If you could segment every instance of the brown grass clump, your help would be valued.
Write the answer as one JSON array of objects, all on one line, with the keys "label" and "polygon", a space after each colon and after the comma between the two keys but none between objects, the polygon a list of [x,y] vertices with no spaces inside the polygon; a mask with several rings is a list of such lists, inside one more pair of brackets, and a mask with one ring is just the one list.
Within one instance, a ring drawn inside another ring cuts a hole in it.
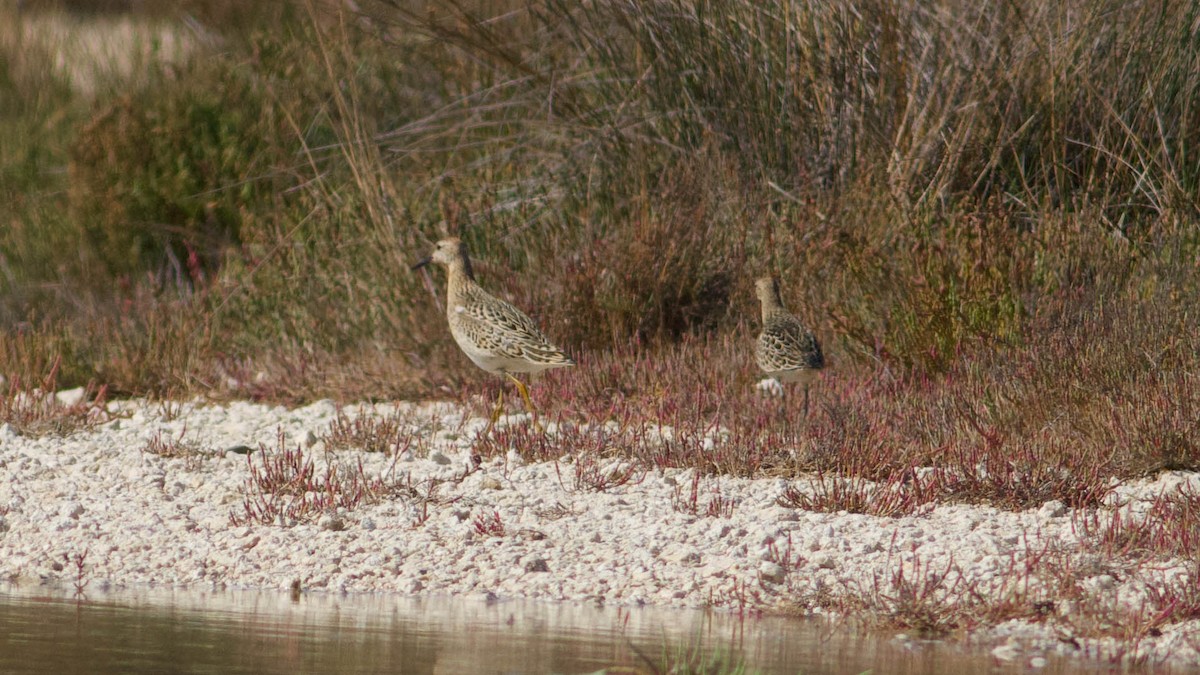
[{"label": "brown grass clump", "polygon": [[719,326],[733,318],[732,303],[738,292],[737,271],[746,267],[747,229],[738,224],[740,199],[718,152],[710,151],[667,171],[657,193],[639,200],[626,222],[604,232],[598,239],[580,243],[578,253],[567,261],[558,295],[564,300],[559,312],[573,320],[554,325],[570,343],[602,348],[618,346],[633,336],[645,340],[676,340],[686,334]]},{"label": "brown grass clump", "polygon": [[17,375],[7,383],[7,393],[0,397],[0,423],[8,425],[17,433],[30,436],[56,435],[64,436],[112,419],[107,407],[107,390],[105,386],[96,387],[90,386],[72,396],[74,400],[66,399],[57,395],[57,385],[61,361],[57,357],[49,367],[49,372],[32,388]]},{"label": "brown grass clump", "polygon": [[[1117,639],[1104,656],[1114,663],[1145,663],[1149,657],[1140,645],[1146,640],[1160,636],[1168,625],[1200,616],[1195,589],[1196,565],[1190,560],[1185,574],[1171,578],[1144,576],[1145,570],[1090,567],[1064,547],[1047,544],[1031,548],[1027,543],[1025,549],[1014,552],[1007,567],[988,582],[968,575],[951,559],[936,564],[915,554],[897,554],[887,573],[873,575],[871,582],[828,591],[819,601],[827,608],[864,617],[873,625],[908,631],[925,638],[938,638],[1016,619],[1053,626],[1065,642],[1078,646],[1077,638],[1096,637]],[[1113,595],[1086,591],[1080,582],[1104,573],[1145,579],[1140,585],[1144,603],[1124,602]]]},{"label": "brown grass clump", "polygon": [[778,500],[780,506],[811,511],[857,513],[885,517],[920,515],[931,509],[937,494],[914,472],[890,475],[883,482],[876,484],[859,475],[845,477],[818,471],[810,494],[791,485]]},{"label": "brown grass clump", "polygon": [[676,485],[672,500],[672,507],[675,511],[696,516],[730,518],[737,506],[736,500],[722,495],[719,483],[706,490],[701,490],[702,480],[700,474],[694,473],[691,479],[689,488],[685,489],[683,485]]},{"label": "brown grass clump", "polygon": [[187,431],[186,426],[176,437],[168,435],[164,437],[162,431],[156,432],[154,436],[149,439],[143,447],[141,451],[168,459],[183,459],[193,466],[197,465],[199,461],[206,453],[200,445],[192,441],[185,441]]},{"label": "brown grass clump", "polygon": [[477,535],[488,537],[506,537],[507,531],[497,510],[492,510],[491,513],[485,513],[477,514],[472,520],[473,529]]},{"label": "brown grass clump", "polygon": [[1173,491],[1160,493],[1141,513],[1135,513],[1130,505],[1116,509],[1087,511],[1077,517],[1076,525],[1085,547],[1089,550],[1107,557],[1137,560],[1173,559],[1194,560],[1200,559],[1200,495],[1182,485]]},{"label": "brown grass clump", "polygon": [[394,456],[409,450],[417,440],[418,430],[410,426],[407,419],[397,413],[381,418],[366,413],[362,410],[352,417],[343,410],[339,409],[324,439],[328,450],[336,450],[356,448],[371,452],[382,452]]},{"label": "brown grass clump", "polygon": [[[241,513],[231,513],[230,522],[234,525],[257,523],[290,526],[296,523],[313,521],[325,514],[336,515],[339,510],[350,511],[362,504],[371,504],[393,495],[399,487],[377,477],[366,476],[361,462],[355,466],[343,466],[328,460],[322,469],[299,447],[289,447],[281,430],[274,450],[264,445],[247,457],[250,474],[248,479]],[[255,462],[255,453],[260,460]]]}]

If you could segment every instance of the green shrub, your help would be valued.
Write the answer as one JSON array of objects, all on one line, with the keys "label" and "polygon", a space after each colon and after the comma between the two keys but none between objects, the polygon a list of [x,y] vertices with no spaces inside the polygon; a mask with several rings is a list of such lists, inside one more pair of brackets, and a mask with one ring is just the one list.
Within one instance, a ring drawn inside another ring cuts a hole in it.
[{"label": "green shrub", "polygon": [[254,72],[221,56],[193,63],[174,76],[165,74],[158,85],[121,97],[101,110],[81,131],[72,147],[70,169],[72,210],[98,256],[113,275],[132,275],[143,269],[160,270],[169,267],[184,280],[196,282],[196,276],[215,269],[225,248],[239,244],[243,205],[272,200],[274,177],[284,159],[286,129]]}]

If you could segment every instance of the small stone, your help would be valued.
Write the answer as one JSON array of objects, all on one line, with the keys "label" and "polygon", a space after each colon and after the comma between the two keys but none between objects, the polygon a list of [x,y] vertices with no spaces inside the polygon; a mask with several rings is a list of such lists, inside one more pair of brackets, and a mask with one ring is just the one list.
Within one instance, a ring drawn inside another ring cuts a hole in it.
[{"label": "small stone", "polygon": [[767,561],[762,563],[759,567],[759,572],[760,576],[764,581],[775,584],[782,584],[786,576],[786,570],[780,565],[776,563]]},{"label": "small stone", "polygon": [[321,516],[317,524],[320,529],[330,531],[341,531],[345,529],[345,523],[343,519],[336,514],[327,513]]},{"label": "small stone", "polygon": [[373,519],[368,517],[364,517],[360,522],[361,528],[367,531],[372,531],[376,529],[376,525]]},{"label": "small stone", "polygon": [[523,528],[517,532],[517,536],[521,539],[529,541],[541,541],[546,539],[547,535],[543,532],[535,529],[527,528]]},{"label": "small stone", "polygon": [[250,446],[238,444],[227,448],[225,452],[240,455],[250,455],[254,450]]},{"label": "small stone", "polygon": [[819,569],[833,569],[836,567],[836,563],[833,558],[833,557],[827,554],[813,556],[812,560],[813,564]]},{"label": "small stone", "polygon": [[1040,669],[1046,667],[1048,663],[1047,659],[1041,656],[1034,656],[1029,661],[1029,667],[1035,669]]},{"label": "small stone", "polygon": [[1067,514],[1069,510],[1067,506],[1062,502],[1058,500],[1052,500],[1043,504],[1038,513],[1041,518],[1056,518],[1061,517]]},{"label": "small stone", "polygon": [[486,476],[481,481],[480,486],[482,489],[495,490],[501,490],[503,486],[499,480],[491,476]]},{"label": "small stone", "polygon": [[60,391],[55,395],[58,402],[64,406],[68,407],[77,405],[83,401],[86,393],[84,387],[79,387]]},{"label": "small stone", "polygon": [[428,459],[440,465],[450,465],[453,461],[440,451],[436,450],[429,453]]},{"label": "small stone", "polygon": [[542,572],[549,572],[548,564],[546,560],[540,558],[536,558],[528,561],[525,563],[524,568],[527,573]]}]

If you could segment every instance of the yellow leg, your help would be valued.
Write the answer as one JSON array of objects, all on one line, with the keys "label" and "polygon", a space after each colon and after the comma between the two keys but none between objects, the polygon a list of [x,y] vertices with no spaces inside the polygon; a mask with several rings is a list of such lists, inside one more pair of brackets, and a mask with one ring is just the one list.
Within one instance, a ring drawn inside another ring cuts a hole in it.
[{"label": "yellow leg", "polygon": [[510,373],[505,373],[506,376],[514,382],[523,401],[527,411],[531,414],[534,424],[540,432],[544,430],[537,419],[537,412],[533,405],[529,396],[527,387],[517,378]]},{"label": "yellow leg", "polygon": [[504,390],[502,386],[499,391],[497,402],[495,407],[491,415],[491,424],[495,424],[498,420],[503,411],[504,399]]},{"label": "yellow leg", "polygon": [[533,407],[526,386],[520,380],[510,373],[504,373],[508,378],[514,382],[523,401],[528,411],[533,413]]},{"label": "yellow leg", "polygon": [[483,436],[487,436],[491,431],[498,420],[503,410],[504,392],[503,386],[501,387],[499,393],[496,405],[490,416],[489,423],[483,432]]}]

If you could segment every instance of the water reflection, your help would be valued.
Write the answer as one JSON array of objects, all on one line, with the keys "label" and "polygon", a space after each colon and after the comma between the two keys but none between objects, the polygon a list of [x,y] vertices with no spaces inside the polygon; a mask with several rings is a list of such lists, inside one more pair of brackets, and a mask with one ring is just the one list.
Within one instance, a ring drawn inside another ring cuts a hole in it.
[{"label": "water reflection", "polygon": [[[515,601],[488,602],[482,599],[416,599],[369,595],[306,594],[294,600],[283,592],[134,590],[106,593],[89,591],[87,600],[74,601],[69,590],[9,586],[0,588],[0,672],[75,672],[352,673],[586,673],[617,666],[645,667],[638,650],[658,663],[665,651],[718,651],[758,673],[917,673],[1022,672],[1022,664],[1000,667],[990,656],[964,653],[951,645],[925,645],[914,649],[889,641],[833,633],[821,622],[779,618],[740,619],[726,614],[655,609],[626,609]],[[1066,673],[1070,664],[1053,661],[1044,673]]]}]

